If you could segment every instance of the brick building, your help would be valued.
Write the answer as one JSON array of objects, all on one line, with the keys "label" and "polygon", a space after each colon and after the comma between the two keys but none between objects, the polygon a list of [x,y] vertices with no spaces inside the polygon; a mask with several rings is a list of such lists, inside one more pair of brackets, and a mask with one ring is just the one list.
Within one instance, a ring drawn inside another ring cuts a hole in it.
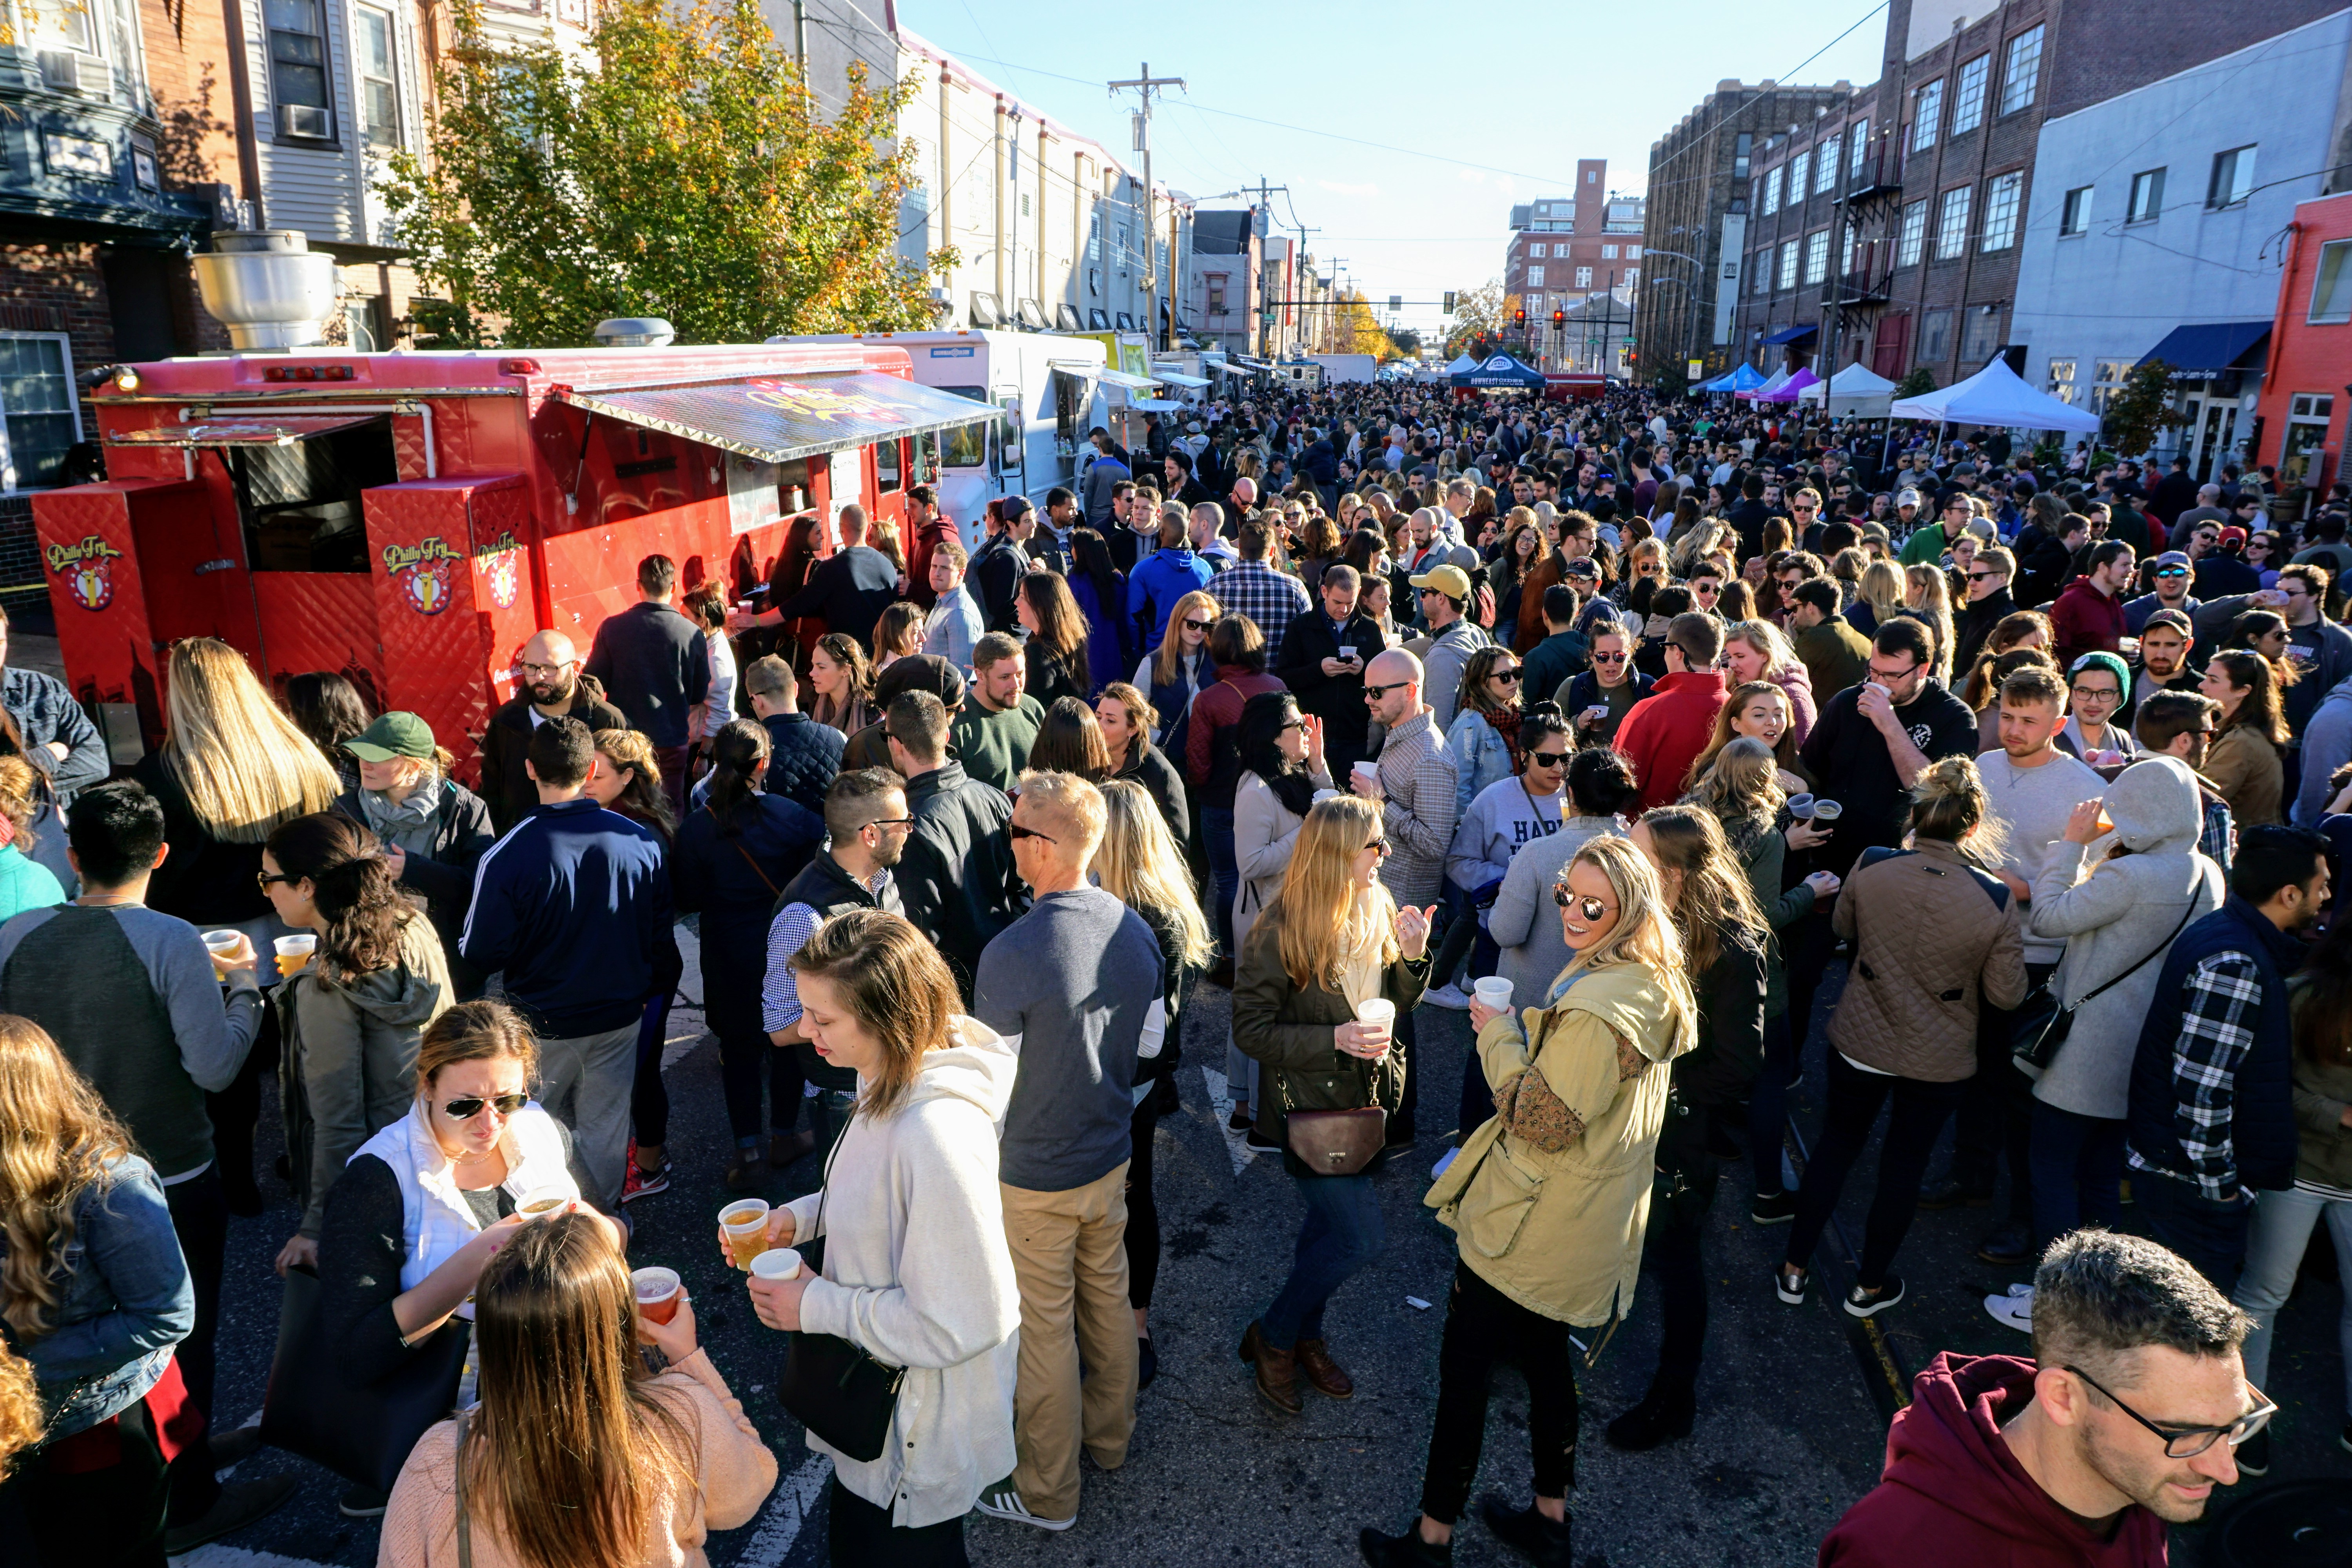
[{"label": "brick building", "polygon": [[1612,194],[1608,187],[1606,159],[1579,160],[1571,195],[1544,197],[1512,206],[1503,287],[1507,309],[1526,309],[1531,351],[1554,365],[1575,356],[1572,345],[1556,340],[1549,325],[1550,315],[1591,296],[1621,291],[1639,296],[1643,244],[1643,199]]}]

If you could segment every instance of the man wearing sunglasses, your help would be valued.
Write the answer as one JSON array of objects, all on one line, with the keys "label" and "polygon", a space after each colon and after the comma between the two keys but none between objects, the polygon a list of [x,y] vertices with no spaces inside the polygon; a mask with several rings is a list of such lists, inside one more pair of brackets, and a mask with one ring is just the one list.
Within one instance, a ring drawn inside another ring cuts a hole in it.
[{"label": "man wearing sunglasses", "polygon": [[1966,604],[1955,630],[1956,651],[1952,668],[1957,672],[1972,670],[1979,651],[2000,620],[2020,608],[2011,590],[2016,569],[2016,559],[2009,548],[1990,544],[1977,552],[1968,567]]},{"label": "man wearing sunglasses", "polygon": [[2090,1228],[2054,1242],[2036,1270],[2032,1358],[1939,1354],[1915,1381],[1913,1403],[1894,1418],[1881,1484],[1848,1510],[1820,1547],[1822,1568],[1978,1568],[1984,1564],[2100,1564],[2102,1568],[2158,1568],[2166,1562],[2167,1526],[2202,1519],[2216,1489],[2238,1481],[2237,1446],[2260,1434],[2276,1407],[2246,1382],[2240,1349],[2252,1323],[2182,1259],[2151,1241]]},{"label": "man wearing sunglasses", "polygon": [[2166,551],[2153,563],[2153,591],[2126,601],[2123,606],[2126,629],[2136,637],[2142,633],[2150,616],[2161,608],[2193,616],[2201,603],[2190,592],[2198,572],[2190,555],[2179,551]]}]

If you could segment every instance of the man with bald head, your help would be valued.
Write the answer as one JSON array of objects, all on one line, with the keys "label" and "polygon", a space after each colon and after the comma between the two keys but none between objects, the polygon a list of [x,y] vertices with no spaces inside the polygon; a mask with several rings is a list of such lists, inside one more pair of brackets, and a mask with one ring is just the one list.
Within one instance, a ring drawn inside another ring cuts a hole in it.
[{"label": "man with bald head", "polygon": [[1193,505],[1190,510],[1189,539],[1193,550],[1213,573],[1223,574],[1237,563],[1239,557],[1234,546],[1222,536],[1225,511],[1217,502],[1202,501]]},{"label": "man with bald head", "polygon": [[[1379,804],[1386,854],[1379,870],[1383,882],[1400,905],[1425,909],[1439,902],[1447,853],[1456,826],[1456,765],[1422,696],[1422,662],[1407,650],[1391,649],[1373,657],[1365,670],[1363,694],[1370,720],[1385,729],[1371,777],[1360,767],[1351,773],[1347,784],[1356,794]],[[1390,1124],[1391,1143],[1412,1142],[1417,1095],[1412,1067],[1417,1043],[1410,1014],[1397,1018],[1397,1037],[1407,1057],[1408,1071],[1403,1100]]]},{"label": "man with bald head", "polygon": [[495,711],[482,739],[482,795],[501,836],[540,804],[538,792],[526,769],[525,753],[531,733],[547,720],[566,716],[578,719],[592,731],[629,728],[628,721],[616,706],[589,692],[581,681],[581,661],[573,642],[561,631],[541,630],[526,642],[515,662],[517,695]]}]

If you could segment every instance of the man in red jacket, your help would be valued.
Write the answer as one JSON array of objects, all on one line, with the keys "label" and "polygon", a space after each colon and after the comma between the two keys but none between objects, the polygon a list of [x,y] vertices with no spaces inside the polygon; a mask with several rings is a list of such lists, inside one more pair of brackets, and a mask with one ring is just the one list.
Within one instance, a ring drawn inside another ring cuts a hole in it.
[{"label": "man in red jacket", "polygon": [[2202,1518],[2214,1488],[2236,1484],[2235,1446],[2263,1428],[2275,1406],[2243,1381],[2240,1347],[2252,1322],[2180,1258],[2150,1240],[2089,1228],[2054,1242],[2037,1269],[2032,1315],[2034,1361],[1941,1353],[1916,1381],[1914,1403],[1894,1417],[1881,1483],[1849,1510],[1819,1548],[1818,1568],[2158,1568],[2167,1562],[2167,1525]]},{"label": "man in red jacket", "polygon": [[1669,626],[1664,654],[1667,673],[1648,696],[1632,707],[1617,731],[1616,748],[1632,761],[1646,809],[1673,803],[1684,793],[1687,770],[1710,740],[1717,714],[1726,700],[1725,679],[1717,667],[1723,645],[1722,625],[1708,614],[1688,613],[1675,616]]},{"label": "man in red jacket", "polygon": [[2089,556],[2087,569],[2063,591],[2050,611],[2056,646],[2053,653],[2060,669],[2069,668],[2076,657],[2093,651],[2119,652],[2118,641],[2127,632],[2122,595],[2132,581],[2137,565],[2130,544],[2112,538],[2095,546]]}]

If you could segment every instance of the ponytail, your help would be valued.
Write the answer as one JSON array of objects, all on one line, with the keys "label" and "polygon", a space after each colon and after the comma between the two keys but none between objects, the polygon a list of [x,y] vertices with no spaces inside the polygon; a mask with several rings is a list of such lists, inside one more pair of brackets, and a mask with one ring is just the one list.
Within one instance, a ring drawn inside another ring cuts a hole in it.
[{"label": "ponytail", "polygon": [[390,968],[399,961],[401,931],[410,912],[374,833],[340,813],[324,812],[296,817],[270,835],[265,848],[288,878],[312,882],[314,903],[323,920],[319,946],[324,971],[345,979]]},{"label": "ponytail", "polygon": [[758,767],[771,753],[771,741],[764,725],[747,720],[736,718],[720,728],[713,741],[713,768],[706,804],[719,822],[723,837],[735,837],[740,830],[734,819],[740,806],[759,793]]}]

